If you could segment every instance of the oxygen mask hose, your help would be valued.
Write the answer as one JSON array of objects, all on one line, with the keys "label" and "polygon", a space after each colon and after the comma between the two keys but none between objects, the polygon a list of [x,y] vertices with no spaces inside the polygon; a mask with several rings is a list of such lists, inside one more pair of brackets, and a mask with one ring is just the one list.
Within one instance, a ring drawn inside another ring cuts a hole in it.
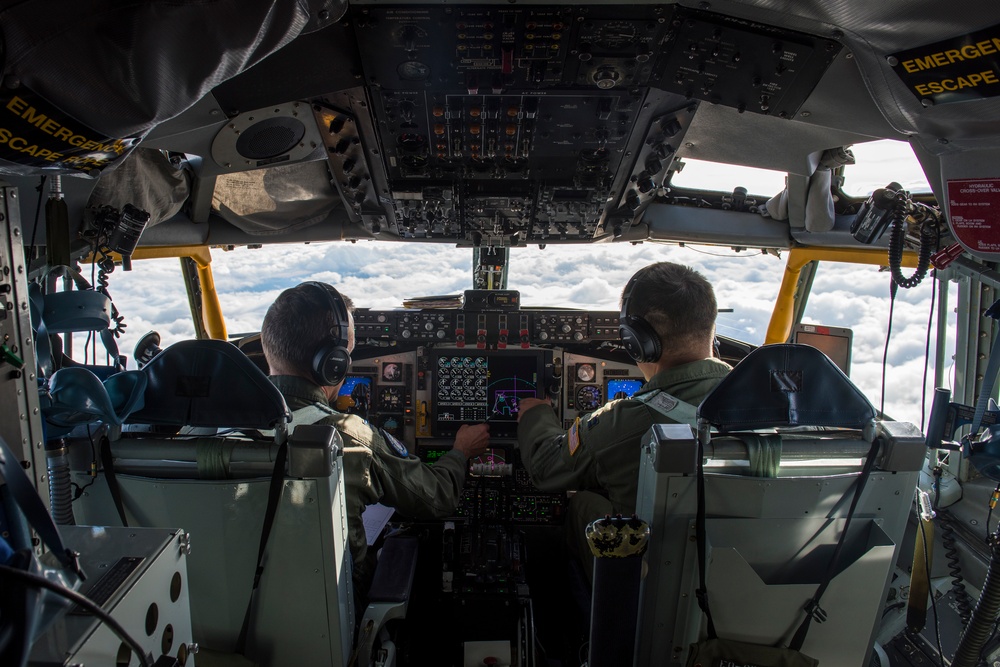
[{"label": "oxygen mask hose", "polygon": [[971,618],[962,635],[952,663],[952,667],[977,667],[983,647],[992,633],[1000,608],[1000,526],[991,536],[989,542],[992,554],[982,591]]}]

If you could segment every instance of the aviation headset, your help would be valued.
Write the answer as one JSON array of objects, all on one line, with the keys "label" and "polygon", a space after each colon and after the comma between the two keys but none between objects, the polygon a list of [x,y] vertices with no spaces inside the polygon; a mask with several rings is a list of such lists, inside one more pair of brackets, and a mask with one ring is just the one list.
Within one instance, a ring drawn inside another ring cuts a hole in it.
[{"label": "aviation headset", "polygon": [[332,287],[321,282],[310,281],[302,284],[309,286],[322,293],[327,309],[334,316],[335,324],[328,334],[317,345],[312,355],[311,371],[313,379],[322,386],[333,386],[341,382],[346,376],[351,365],[350,353],[347,348],[349,337],[349,318],[347,306],[339,293]]},{"label": "aviation headset", "polygon": [[653,327],[643,317],[628,314],[631,295],[637,281],[638,273],[630,279],[625,288],[622,300],[619,322],[619,330],[623,346],[630,357],[638,363],[652,363],[659,359],[662,351],[660,338]]}]

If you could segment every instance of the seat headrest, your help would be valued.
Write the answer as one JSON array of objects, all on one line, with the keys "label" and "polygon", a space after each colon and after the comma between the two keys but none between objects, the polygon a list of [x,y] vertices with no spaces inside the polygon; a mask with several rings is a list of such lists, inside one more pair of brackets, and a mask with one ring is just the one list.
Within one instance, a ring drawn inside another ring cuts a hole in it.
[{"label": "seat headrest", "polygon": [[78,425],[100,422],[112,425],[121,425],[133,410],[141,407],[146,383],[146,376],[138,371],[125,371],[112,376],[103,382],[92,371],[82,367],[67,367],[54,372],[49,382],[48,397],[42,410],[44,417],[49,424],[61,429],[71,429]]},{"label": "seat headrest", "polygon": [[698,416],[723,432],[789,426],[816,426],[861,429],[875,417],[875,409],[865,396],[827,356],[814,347],[798,344],[775,344],[756,349],[739,362],[703,401],[698,408]]},{"label": "seat headrest", "polygon": [[291,415],[280,392],[256,366],[237,348],[228,342],[216,340],[188,340],[173,344],[154,357],[142,370],[148,378],[144,407],[133,414],[129,423],[203,427],[273,429],[277,424],[290,422]]}]

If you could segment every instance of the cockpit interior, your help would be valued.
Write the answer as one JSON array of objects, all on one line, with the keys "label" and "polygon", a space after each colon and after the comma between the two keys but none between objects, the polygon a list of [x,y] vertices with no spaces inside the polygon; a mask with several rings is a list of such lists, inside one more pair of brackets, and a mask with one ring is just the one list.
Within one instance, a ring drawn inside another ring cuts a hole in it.
[{"label": "cockpit interior", "polygon": [[[892,667],[1000,665],[1000,567],[991,518],[1000,493],[995,430],[1000,243],[1000,10],[986,2],[814,0],[607,1],[209,0],[199,3],[0,0],[0,575],[0,662],[13,665],[510,666],[793,665]],[[735,369],[698,408],[697,422],[656,424],[643,439],[636,517],[606,517],[593,537],[622,543],[613,557],[597,557],[592,580],[567,565],[567,492],[539,489],[517,447],[520,400],[548,398],[566,430],[609,402],[632,399],[646,380],[621,341],[622,310],[528,305],[507,280],[517,248],[694,244],[767,253],[785,260],[764,344],[718,335],[714,354]],[[489,423],[490,449],[469,461],[460,501],[445,519],[419,520],[374,504],[364,514],[370,544],[381,553],[374,585],[362,596],[352,589],[342,438],[333,427],[301,422],[270,382],[259,331],[228,332],[212,270],[212,254],[236,248],[277,248],[290,266],[306,244],[377,244],[386,262],[417,243],[456,248],[471,255],[470,280],[458,294],[427,296],[420,284],[399,285],[399,307],[370,307],[357,295],[352,366],[331,409],[358,415],[429,466],[447,453],[461,425]],[[852,383],[852,328],[804,321],[803,311],[822,261],[881,266],[895,293],[935,280],[935,391],[926,391],[927,421],[895,421]],[[117,349],[126,316],[110,298],[107,284],[157,258],[178,258],[194,330],[190,340],[165,342],[152,330],[131,349]],[[887,160],[880,187],[861,197],[844,191],[844,170],[856,162],[852,147],[883,140],[908,144],[930,187],[914,192]],[[768,169],[785,175],[781,191],[685,186],[678,177],[693,162]],[[767,474],[756,464],[771,454],[781,461]]]}]

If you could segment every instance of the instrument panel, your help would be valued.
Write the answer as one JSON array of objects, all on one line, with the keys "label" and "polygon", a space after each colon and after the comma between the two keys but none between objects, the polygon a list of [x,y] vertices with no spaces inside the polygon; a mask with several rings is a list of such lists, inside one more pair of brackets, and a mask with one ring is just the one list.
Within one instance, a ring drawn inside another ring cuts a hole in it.
[{"label": "instrument panel", "polygon": [[450,449],[455,433],[462,424],[489,423],[492,450],[470,463],[469,475],[456,520],[479,522],[503,522],[521,525],[545,525],[562,522],[566,494],[543,493],[534,488],[515,448],[519,402],[524,397],[549,397],[567,428],[577,416],[601,407],[607,400],[633,393],[644,383],[641,374],[619,345],[618,312],[556,309],[475,311],[452,309],[417,310],[413,309],[384,310],[357,309],[354,314],[357,345],[351,369],[334,404],[342,411],[355,413],[407,443],[420,458],[431,463]]},{"label": "instrument panel", "polygon": [[437,5],[403,2],[390,5],[352,2],[347,18],[360,54],[359,87],[318,98],[313,109],[336,185],[347,206],[347,214],[374,235],[384,233],[403,239],[459,239],[477,245],[514,245],[551,239],[587,241],[604,236],[621,236],[659,192],[700,100],[753,113],[793,118],[841,48],[836,41],[674,5]]},{"label": "instrument panel", "polygon": [[642,376],[620,346],[617,311],[527,310],[476,312],[461,310],[381,310],[359,309],[354,312],[357,347],[351,372],[341,391],[337,406],[357,414],[413,444],[425,439],[452,438],[461,424],[489,421],[493,438],[515,439],[518,400],[524,396],[551,397],[561,418],[568,423],[580,414],[594,410],[613,398],[634,393],[642,383]]}]

